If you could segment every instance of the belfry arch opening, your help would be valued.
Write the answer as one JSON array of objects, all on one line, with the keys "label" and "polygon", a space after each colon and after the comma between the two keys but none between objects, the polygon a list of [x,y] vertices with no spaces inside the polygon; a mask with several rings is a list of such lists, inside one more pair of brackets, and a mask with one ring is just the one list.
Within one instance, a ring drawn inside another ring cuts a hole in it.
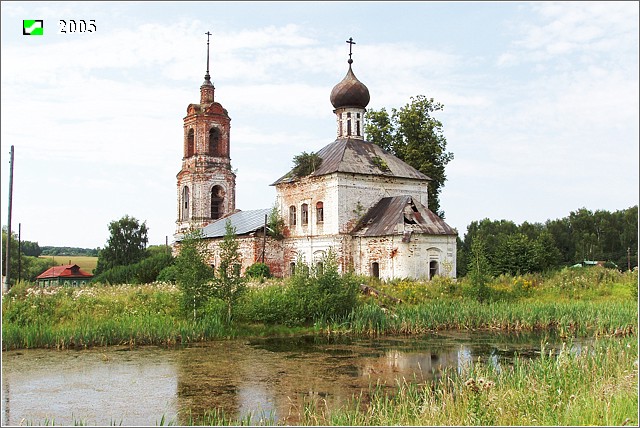
[{"label": "belfry arch opening", "polygon": [[214,156],[222,156],[222,150],[220,146],[220,133],[218,129],[213,127],[209,130],[208,143],[208,151],[209,155]]},{"label": "belfry arch opening", "polygon": [[211,193],[211,219],[218,219],[222,217],[224,213],[224,193],[225,195],[224,189],[220,186],[217,185],[212,188]]},{"label": "belfry arch opening", "polygon": [[185,152],[186,157],[190,157],[194,155],[195,153],[195,146],[194,131],[193,129],[189,129],[187,136],[186,153]]}]

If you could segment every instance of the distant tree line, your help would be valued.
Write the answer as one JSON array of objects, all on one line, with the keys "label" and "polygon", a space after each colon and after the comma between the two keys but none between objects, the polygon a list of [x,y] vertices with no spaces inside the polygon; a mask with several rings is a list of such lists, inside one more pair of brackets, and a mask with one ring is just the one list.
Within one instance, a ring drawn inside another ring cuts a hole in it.
[{"label": "distant tree line", "polygon": [[[27,255],[40,256],[38,255],[57,256],[86,256],[97,257],[101,248],[90,249],[92,248],[66,247],[59,247],[51,246],[37,247],[41,250],[39,254],[28,254],[23,245],[23,253]],[[35,243],[36,247],[39,244]]]},{"label": "distant tree line", "polygon": [[486,219],[472,222],[468,227],[463,240],[458,237],[457,271],[458,276],[466,276],[470,270],[472,255],[472,248],[474,241],[482,241],[482,246],[487,262],[487,267],[492,275],[509,274],[519,274],[544,271],[572,265],[586,261],[605,261],[609,267],[616,267],[621,270],[637,267],[638,261],[638,205],[626,209],[613,212],[602,210],[593,212],[584,208],[572,211],[568,217],[555,220],[548,220],[545,224],[524,222],[520,226],[509,220],[494,220]]}]

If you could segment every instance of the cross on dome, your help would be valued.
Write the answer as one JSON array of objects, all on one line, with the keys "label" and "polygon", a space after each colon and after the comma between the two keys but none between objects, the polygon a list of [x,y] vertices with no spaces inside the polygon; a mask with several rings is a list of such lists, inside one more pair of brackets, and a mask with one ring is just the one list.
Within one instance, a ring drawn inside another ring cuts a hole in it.
[{"label": "cross on dome", "polygon": [[349,64],[353,63],[353,61],[351,57],[352,55],[352,45],[356,44],[357,43],[353,41],[352,37],[351,37],[345,42],[349,44],[349,58],[348,62]]}]

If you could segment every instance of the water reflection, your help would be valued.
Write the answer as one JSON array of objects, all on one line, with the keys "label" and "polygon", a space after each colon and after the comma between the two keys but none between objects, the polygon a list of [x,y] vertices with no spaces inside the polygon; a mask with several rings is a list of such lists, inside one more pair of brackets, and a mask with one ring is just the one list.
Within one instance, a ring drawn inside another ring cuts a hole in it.
[{"label": "water reflection", "polygon": [[[331,409],[345,405],[354,394],[366,398],[370,385],[393,389],[404,379],[422,383],[440,376],[445,369],[461,372],[478,361],[500,368],[509,364],[516,353],[529,358],[539,355],[542,343],[560,344],[558,340],[531,335],[514,335],[448,332],[420,337],[367,339],[341,336],[327,337],[308,336],[211,342],[174,350],[148,347],[131,350],[114,348],[79,351],[54,351],[40,350],[3,352],[2,423],[7,425],[52,423],[69,425],[79,421],[93,425],[155,425],[164,416],[166,421],[186,424],[189,410],[195,418],[210,409],[221,409],[227,416],[236,417],[251,414],[255,424],[263,417],[272,418],[286,424],[298,424],[306,406]],[[573,345],[574,352],[581,352],[581,342]]]}]

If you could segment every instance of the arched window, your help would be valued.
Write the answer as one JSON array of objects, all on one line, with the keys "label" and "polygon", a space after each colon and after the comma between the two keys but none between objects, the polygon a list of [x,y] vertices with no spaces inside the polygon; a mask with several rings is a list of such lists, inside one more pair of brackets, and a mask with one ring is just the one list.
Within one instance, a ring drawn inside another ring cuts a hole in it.
[{"label": "arched window", "polygon": [[189,189],[186,185],[185,187],[184,185],[182,193],[181,214],[181,220],[185,221],[189,219]]},{"label": "arched window", "polygon": [[320,201],[316,203],[316,219],[317,223],[322,223],[324,219],[323,212],[323,203],[324,202]]},{"label": "arched window", "polygon": [[212,156],[222,156],[222,151],[219,146],[220,134],[217,128],[214,127],[209,130],[208,149],[208,153]]},{"label": "arched window", "polygon": [[356,135],[358,136],[362,135],[360,133],[360,113],[357,113],[356,116]]},{"label": "arched window", "polygon": [[189,129],[187,137],[186,157],[190,157],[194,155],[195,151],[195,146],[194,133],[193,129]]},{"label": "arched window", "polygon": [[308,205],[306,204],[302,204],[301,209],[301,224],[303,225],[307,225],[308,223]]},{"label": "arched window", "polygon": [[295,226],[296,224],[296,207],[292,205],[289,209],[289,225],[291,226]]},{"label": "arched window", "polygon": [[225,195],[224,189],[220,186],[214,186],[211,191],[211,219],[218,219],[222,217],[224,213],[224,204],[223,206],[224,198],[224,193]]},{"label": "arched window", "polygon": [[350,136],[351,134],[351,113],[347,113],[347,136]]},{"label": "arched window", "polygon": [[291,262],[289,266],[289,273],[292,277],[295,273],[295,269],[296,265],[295,262]]}]

